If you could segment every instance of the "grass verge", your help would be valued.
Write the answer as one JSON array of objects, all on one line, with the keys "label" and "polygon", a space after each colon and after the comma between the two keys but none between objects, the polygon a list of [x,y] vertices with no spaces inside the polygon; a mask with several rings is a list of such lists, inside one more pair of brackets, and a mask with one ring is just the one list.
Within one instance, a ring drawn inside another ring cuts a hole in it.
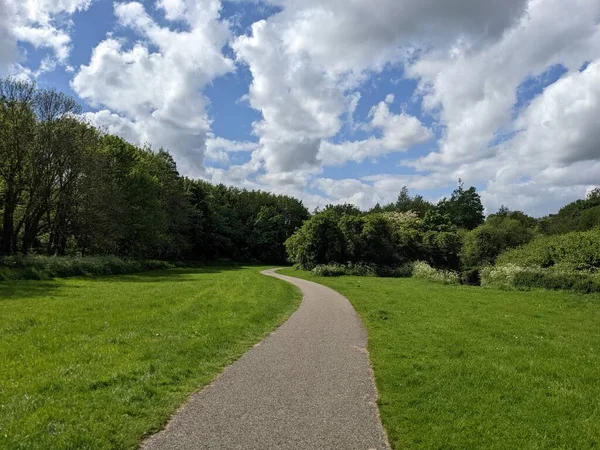
[{"label": "grass verge", "polygon": [[600,296],[538,290],[523,292],[437,284],[422,280],[354,277],[325,278],[312,276],[309,272],[284,269],[280,273],[315,281],[337,290],[351,301],[367,329],[370,355],[380,396],[379,404],[382,420],[395,449],[585,449],[600,447],[600,303]]},{"label": "grass verge", "polygon": [[169,417],[195,389],[208,383],[227,365],[234,361],[293,312],[301,300],[301,294],[292,286],[279,280],[259,275],[259,268],[226,266],[201,269],[181,269],[93,279],[0,282],[0,449],[134,449],[144,435],[160,429]]}]

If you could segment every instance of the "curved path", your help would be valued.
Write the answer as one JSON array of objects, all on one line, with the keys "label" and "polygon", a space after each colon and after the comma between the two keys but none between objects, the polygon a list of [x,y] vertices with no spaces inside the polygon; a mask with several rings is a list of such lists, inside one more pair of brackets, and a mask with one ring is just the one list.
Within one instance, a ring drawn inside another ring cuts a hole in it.
[{"label": "curved path", "polygon": [[389,449],[379,418],[376,403],[376,393],[366,348],[366,333],[358,317],[347,299],[329,288],[308,281],[276,274],[274,270],[266,270],[262,274],[276,277],[298,286],[304,294],[303,302],[297,311],[278,329],[227,369],[211,384],[193,396],[175,415],[165,429],[144,442],[141,448],[166,450],[197,449],[242,449],[246,450],[283,449],[327,449],[356,450]]}]

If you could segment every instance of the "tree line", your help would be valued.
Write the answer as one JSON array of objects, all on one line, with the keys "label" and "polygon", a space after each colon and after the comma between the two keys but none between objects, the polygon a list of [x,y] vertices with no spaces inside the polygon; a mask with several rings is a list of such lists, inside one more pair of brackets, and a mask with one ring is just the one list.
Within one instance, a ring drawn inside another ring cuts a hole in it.
[{"label": "tree line", "polygon": [[[595,189],[585,198],[566,205],[557,213],[538,219],[531,217],[520,211],[512,211],[503,205],[497,213],[484,216],[484,209],[475,187],[465,188],[461,180],[450,197],[433,204],[419,195],[411,196],[406,186],[402,189],[396,202],[384,206],[378,205],[368,211],[361,211],[352,205],[330,205],[313,215],[286,243],[290,260],[302,268],[311,270],[318,266],[323,270],[344,273],[344,264],[347,269],[345,273],[355,274],[365,270],[369,273],[394,274],[396,268],[419,261],[425,262],[435,269],[462,272],[465,282],[478,282],[480,269],[493,265],[502,253],[522,246],[540,237],[565,233],[573,231],[600,230],[600,188]],[[586,245],[587,235],[573,235],[569,239],[574,242],[574,247]],[[360,264],[370,266],[372,269],[359,268]],[[330,268],[322,267],[333,264]]]},{"label": "tree line", "polygon": [[223,259],[282,263],[287,258],[283,242],[310,216],[300,200],[259,191],[248,191],[181,177],[171,155],[163,149],[154,152],[150,147],[133,145],[116,136],[104,133],[80,119],[81,108],[71,97],[51,89],[40,89],[34,83],[7,78],[0,81],[0,254],[93,255],[112,255],[142,259]]}]

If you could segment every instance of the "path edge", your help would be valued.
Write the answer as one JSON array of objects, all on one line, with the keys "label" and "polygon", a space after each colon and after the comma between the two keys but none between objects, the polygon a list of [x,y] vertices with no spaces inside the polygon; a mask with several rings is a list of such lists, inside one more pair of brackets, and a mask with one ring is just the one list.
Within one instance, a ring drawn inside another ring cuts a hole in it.
[{"label": "path edge", "polygon": [[[364,325],[363,321],[361,317],[350,300],[345,296],[334,289],[330,287],[312,280],[307,280],[289,275],[278,274],[277,272],[288,267],[277,267],[279,268],[267,269],[279,275],[297,279],[304,281],[308,281],[330,289],[334,291],[348,301],[365,332],[367,337],[367,344],[366,351],[370,374],[370,380],[376,395],[375,402],[375,408],[377,417],[383,431],[385,443],[388,449],[394,448],[390,444],[387,430],[381,418],[381,412],[379,406],[380,394],[377,386],[375,374],[370,356],[369,345],[369,334],[367,329]],[[259,272],[263,275],[268,276],[273,276],[262,272],[266,272],[266,270]],[[301,300],[304,301],[304,294]]]},{"label": "path edge", "polygon": [[[261,345],[264,341],[279,330],[298,310],[304,301],[305,296],[300,288],[294,286],[295,289],[300,292],[301,298],[295,309],[269,332],[262,337],[259,341],[251,345],[248,349],[232,362],[223,367],[223,369],[206,384],[197,388],[186,396],[185,401],[174,410],[160,428],[147,434],[145,433],[139,438],[137,446],[138,450],[144,450],[148,441],[155,435],[168,429],[171,425],[173,418],[190,402],[193,397],[200,394],[205,390],[210,388],[235,364],[242,358],[250,352],[256,347]],[[282,267],[260,270],[259,275],[270,276],[263,273],[266,270],[271,270],[276,271],[284,268]],[[272,277],[288,284],[291,284],[276,277]],[[387,440],[387,432],[386,437]]]}]

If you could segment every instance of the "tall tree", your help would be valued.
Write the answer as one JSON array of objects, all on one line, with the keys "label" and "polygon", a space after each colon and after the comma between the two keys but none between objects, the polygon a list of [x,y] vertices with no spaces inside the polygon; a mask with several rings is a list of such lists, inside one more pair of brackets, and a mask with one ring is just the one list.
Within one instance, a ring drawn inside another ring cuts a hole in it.
[{"label": "tall tree", "polygon": [[475,228],[484,222],[484,209],[479,195],[475,187],[471,187],[465,190],[463,181],[459,179],[458,187],[453,192],[450,199],[443,198],[438,204],[438,208],[441,214],[447,214],[453,224],[460,228],[470,230]]},{"label": "tall tree", "polygon": [[15,228],[15,214],[26,185],[26,176],[30,164],[32,160],[31,156],[34,146],[36,121],[34,111],[34,106],[36,99],[36,88],[34,83],[12,79],[2,79],[0,83],[0,176],[3,182],[2,202],[2,233],[0,237],[0,253],[10,253],[16,251],[17,243],[17,234]]}]

